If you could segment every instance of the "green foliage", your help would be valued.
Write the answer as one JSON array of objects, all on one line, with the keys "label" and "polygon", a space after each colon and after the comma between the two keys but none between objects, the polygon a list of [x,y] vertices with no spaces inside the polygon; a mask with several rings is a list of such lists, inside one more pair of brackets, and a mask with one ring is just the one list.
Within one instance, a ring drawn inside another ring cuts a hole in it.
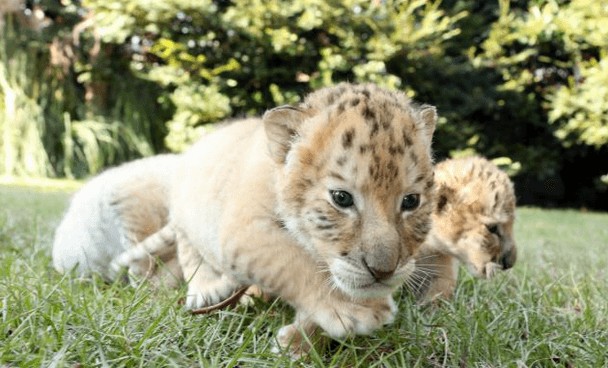
[{"label": "green foliage", "polygon": [[[130,61],[122,56],[120,48],[110,44],[102,44],[90,30],[91,23],[79,16],[80,9],[69,2],[39,1],[31,13],[1,13],[0,32],[0,95],[5,103],[0,105],[0,125],[3,135],[0,145],[1,173],[5,175],[82,177],[97,172],[107,166],[145,155],[149,155],[162,148],[162,135],[167,132],[162,125],[158,129],[159,120],[167,117],[162,108],[158,108],[158,87],[153,83],[143,80],[130,71]],[[55,16],[56,22],[44,17],[45,13],[41,9]],[[17,10],[22,0],[15,0]]]},{"label": "green foliage", "polygon": [[606,103],[608,99],[608,57],[598,62],[594,59],[580,64],[579,74],[582,81],[576,82],[574,77],[569,78],[569,85],[560,87],[556,92],[549,96],[552,109],[549,113],[550,122],[559,124],[555,134],[566,147],[576,144],[583,144],[599,148],[608,143],[608,107]]},{"label": "green foliage", "polygon": [[444,42],[459,33],[455,22],[467,15],[463,12],[449,18],[439,7],[439,2],[411,1],[391,1],[380,3],[365,1],[289,1],[267,2],[260,1],[200,2],[177,1],[171,2],[124,1],[115,6],[105,1],[88,0],[85,4],[91,8],[105,40],[124,43],[128,34],[140,41],[143,58],[134,58],[135,67],[145,72],[148,78],[166,86],[176,110],[173,117],[167,124],[169,132],[166,143],[171,149],[180,150],[198,136],[199,127],[231,115],[259,114],[267,108],[279,104],[297,102],[301,95],[313,89],[346,79],[356,81],[371,81],[394,88],[402,87],[401,77],[387,71],[386,61],[397,58],[404,62],[441,54]]},{"label": "green foliage", "polygon": [[106,165],[117,161],[113,155],[124,154],[127,147],[136,154],[149,155],[153,154],[148,143],[126,126],[118,122],[106,122],[102,116],[94,120],[87,120],[71,122],[66,115],[66,128],[63,139],[65,150],[64,171],[69,178],[74,176],[72,169],[77,161],[86,163],[88,171],[93,173],[101,171]]},{"label": "green foliage", "polygon": [[32,80],[29,76],[36,73],[36,59],[30,56],[27,51],[18,47],[22,41],[15,28],[16,19],[10,15],[5,18],[4,30],[0,32],[0,96],[1,100],[0,105],[0,172],[9,175],[44,176],[50,176],[54,173],[43,145],[42,138],[45,132],[44,115],[38,100],[41,94],[40,85],[32,84]]},{"label": "green foliage", "polygon": [[216,86],[208,86],[190,83],[178,86],[171,95],[171,100],[176,107],[175,113],[172,119],[167,123],[169,132],[165,142],[168,147],[175,151],[180,151],[186,148],[199,137],[204,128],[201,124],[213,122],[216,122],[227,116],[231,111],[228,97],[220,93]]},{"label": "green foliage", "polygon": [[[487,36],[479,47],[471,50],[473,64],[479,69],[491,69],[501,77],[495,83],[497,95],[509,97],[499,99],[503,106],[493,110],[506,113],[499,118],[503,123],[512,119],[518,124],[512,132],[505,132],[502,141],[508,144],[511,153],[506,155],[522,163],[522,174],[542,180],[551,177],[564,185],[567,197],[589,204],[604,202],[608,188],[599,178],[608,171],[605,158],[608,153],[608,110],[605,105],[608,95],[606,88],[607,77],[606,58],[608,54],[608,8],[601,2],[590,0],[578,0],[567,2],[552,0],[523,2],[518,8],[504,0],[500,2],[498,17],[491,25]],[[579,168],[582,159],[597,161],[599,165],[586,171]],[[524,136],[518,137],[520,132],[525,132]]]},{"label": "green foliage", "polygon": [[[585,171],[578,163],[584,159],[603,162],[608,154],[607,63],[608,11],[601,1],[520,0],[489,2],[466,0],[393,0],[385,1],[351,0],[320,1],[170,0],[157,1],[141,0],[38,0],[28,3],[31,10],[0,15],[8,32],[0,32],[6,55],[2,61],[6,70],[9,58],[21,58],[20,71],[6,73],[0,91],[3,98],[19,91],[18,105],[0,104],[0,116],[13,133],[6,133],[2,173],[83,177],[106,166],[161,150],[183,151],[215,122],[228,118],[259,115],[272,106],[297,103],[309,91],[341,81],[370,81],[405,92],[418,101],[436,105],[441,116],[433,144],[438,159],[477,153],[499,159],[518,182],[556,181],[564,188],[561,201],[566,204],[596,205],[608,192],[605,177],[608,167],[601,164]],[[27,126],[5,117],[17,105],[25,121],[37,122]],[[25,144],[9,139],[15,135],[37,142]],[[36,11],[48,17],[31,17]]]},{"label": "green foliage", "polygon": [[508,1],[501,1],[501,11],[499,19],[493,25],[489,36],[482,46],[483,52],[479,57],[479,62],[495,66],[502,74],[504,82],[502,88],[509,91],[534,93],[536,99],[542,102],[555,135],[561,143],[567,147],[576,144],[600,147],[608,142],[608,110],[605,103],[608,99],[608,68],[606,58],[608,51],[608,9],[603,3],[592,0],[577,0],[563,4],[555,0],[548,0],[537,3],[531,3],[529,9],[522,12],[511,11]]}]

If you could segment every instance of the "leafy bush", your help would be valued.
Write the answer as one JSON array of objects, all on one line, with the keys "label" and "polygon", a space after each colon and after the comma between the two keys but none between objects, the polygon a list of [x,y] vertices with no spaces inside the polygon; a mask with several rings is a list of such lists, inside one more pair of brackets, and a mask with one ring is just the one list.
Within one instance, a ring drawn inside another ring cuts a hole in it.
[{"label": "leafy bush", "polygon": [[[509,2],[502,0],[500,4],[500,17],[492,24],[489,35],[481,45],[480,52],[474,60],[477,65],[492,68],[501,74],[500,90],[525,97],[539,114],[522,115],[531,119],[518,125],[525,129],[528,136],[543,139],[534,142],[532,150],[539,153],[523,161],[523,166],[540,179],[551,177],[563,184],[564,199],[573,203],[608,208],[608,187],[599,178],[608,172],[608,110],[606,106],[608,73],[606,58],[608,51],[608,8],[601,2],[590,0],[578,0],[567,2],[552,0],[531,3],[524,9],[511,9]],[[581,161],[586,159],[597,164],[589,169],[582,168]],[[514,142],[514,135],[507,135],[506,142]]]},{"label": "leafy bush", "polygon": [[54,1],[34,2],[35,7],[24,10],[25,2],[21,0],[12,0],[13,7],[4,9],[0,3],[0,72],[0,97],[4,102],[0,107],[0,125],[4,135],[0,142],[0,172],[5,175],[34,176],[73,176],[80,177],[95,173],[108,165],[150,154],[163,147],[162,142],[166,129],[158,129],[158,120],[168,118],[167,113],[155,106],[159,97],[157,85],[135,76],[130,70],[130,61],[122,51],[122,46],[101,43],[91,31],[91,21],[81,16],[81,10],[73,5],[64,6]]},{"label": "leafy bush", "polygon": [[[26,147],[37,153],[35,160],[3,149],[3,173],[22,174],[83,176],[120,161],[164,150],[182,151],[215,122],[228,118],[261,114],[266,108],[299,101],[308,91],[341,81],[370,81],[407,92],[412,98],[438,106],[441,117],[434,142],[437,158],[478,153],[497,159],[516,178],[522,203],[580,205],[608,208],[607,166],[608,148],[607,68],[608,11],[602,3],[592,0],[557,1],[553,0],[480,2],[467,0],[424,1],[420,0],[253,1],[237,0],[62,0],[35,0],[28,11],[7,13],[0,19],[22,18],[30,11],[29,21],[14,25],[15,33],[0,33],[2,40],[21,34],[19,42],[33,72],[23,73],[23,92],[38,109],[30,108],[38,124],[32,134],[39,142]],[[47,15],[33,28],[31,13]],[[45,169],[25,170],[27,159]],[[585,170],[581,160],[599,163]],[[0,86],[0,96],[7,96],[7,88]],[[6,52],[18,52],[14,44]]]}]

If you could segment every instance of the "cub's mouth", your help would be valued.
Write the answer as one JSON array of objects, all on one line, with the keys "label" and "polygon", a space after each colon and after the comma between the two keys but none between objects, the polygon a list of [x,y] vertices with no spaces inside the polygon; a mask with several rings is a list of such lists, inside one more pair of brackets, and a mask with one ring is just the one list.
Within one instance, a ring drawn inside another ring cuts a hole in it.
[{"label": "cub's mouth", "polygon": [[504,251],[488,260],[491,256],[487,255],[486,261],[471,262],[467,265],[470,271],[475,277],[489,279],[497,275],[501,271],[507,270],[513,267],[516,261],[516,252],[513,248],[509,250]]},{"label": "cub's mouth", "polygon": [[397,268],[393,274],[389,277],[378,279],[363,266],[358,266],[343,260],[336,260],[330,266],[331,281],[335,287],[351,297],[358,299],[378,298],[388,296],[392,293],[409,279],[413,273],[415,261],[412,259],[403,265]]},{"label": "cub's mouth", "polygon": [[346,282],[340,277],[332,274],[332,281],[337,288],[346,294],[354,298],[359,299],[377,298],[387,296],[394,290],[393,286],[383,281],[367,283],[358,285],[351,282]]}]

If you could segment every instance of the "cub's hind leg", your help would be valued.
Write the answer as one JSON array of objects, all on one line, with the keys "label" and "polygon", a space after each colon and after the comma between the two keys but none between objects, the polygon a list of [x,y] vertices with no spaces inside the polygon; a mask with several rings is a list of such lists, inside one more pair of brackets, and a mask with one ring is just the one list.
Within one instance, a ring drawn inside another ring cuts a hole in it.
[{"label": "cub's hind leg", "polygon": [[[173,265],[176,254],[175,244],[176,238],[174,229],[168,223],[158,231],[132,246],[127,247],[125,251],[113,259],[110,265],[111,272],[118,273],[123,268],[128,268],[130,277],[140,277],[160,279],[168,279],[167,275],[157,275],[157,259],[168,266],[166,272],[172,275],[176,282],[181,278],[181,270]],[[135,238],[126,240],[129,242],[136,242]]]},{"label": "cub's hind leg", "polygon": [[220,303],[228,298],[243,286],[233,278],[221,272],[204,260],[199,251],[192,246],[182,232],[176,229],[177,251],[178,259],[184,278],[188,284],[188,289],[185,303],[185,307],[189,309],[197,309],[211,306]]},{"label": "cub's hind leg", "polygon": [[109,207],[116,216],[122,247],[125,251],[111,261],[109,266],[110,272],[116,273],[123,267],[128,267],[131,281],[135,278],[144,277],[149,279],[155,275],[159,259],[163,261],[175,258],[175,236],[173,231],[168,225],[167,182],[153,175],[140,176],[136,175],[128,180],[123,180],[110,191],[109,198]]}]

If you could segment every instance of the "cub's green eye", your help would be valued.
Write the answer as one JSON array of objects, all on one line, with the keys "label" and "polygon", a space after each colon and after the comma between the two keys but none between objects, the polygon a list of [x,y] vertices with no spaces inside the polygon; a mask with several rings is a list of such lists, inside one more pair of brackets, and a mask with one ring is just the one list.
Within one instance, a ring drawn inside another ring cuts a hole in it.
[{"label": "cub's green eye", "polygon": [[418,194],[407,194],[403,199],[401,205],[401,210],[404,211],[411,211],[417,208],[420,204],[420,195]]},{"label": "cub's green eye", "polygon": [[355,203],[351,194],[345,191],[337,190],[331,190],[330,193],[333,201],[338,207],[346,208],[350,207]]},{"label": "cub's green eye", "polygon": [[492,234],[497,235],[499,235],[499,231],[498,226],[497,224],[487,224],[486,227],[488,231]]}]

